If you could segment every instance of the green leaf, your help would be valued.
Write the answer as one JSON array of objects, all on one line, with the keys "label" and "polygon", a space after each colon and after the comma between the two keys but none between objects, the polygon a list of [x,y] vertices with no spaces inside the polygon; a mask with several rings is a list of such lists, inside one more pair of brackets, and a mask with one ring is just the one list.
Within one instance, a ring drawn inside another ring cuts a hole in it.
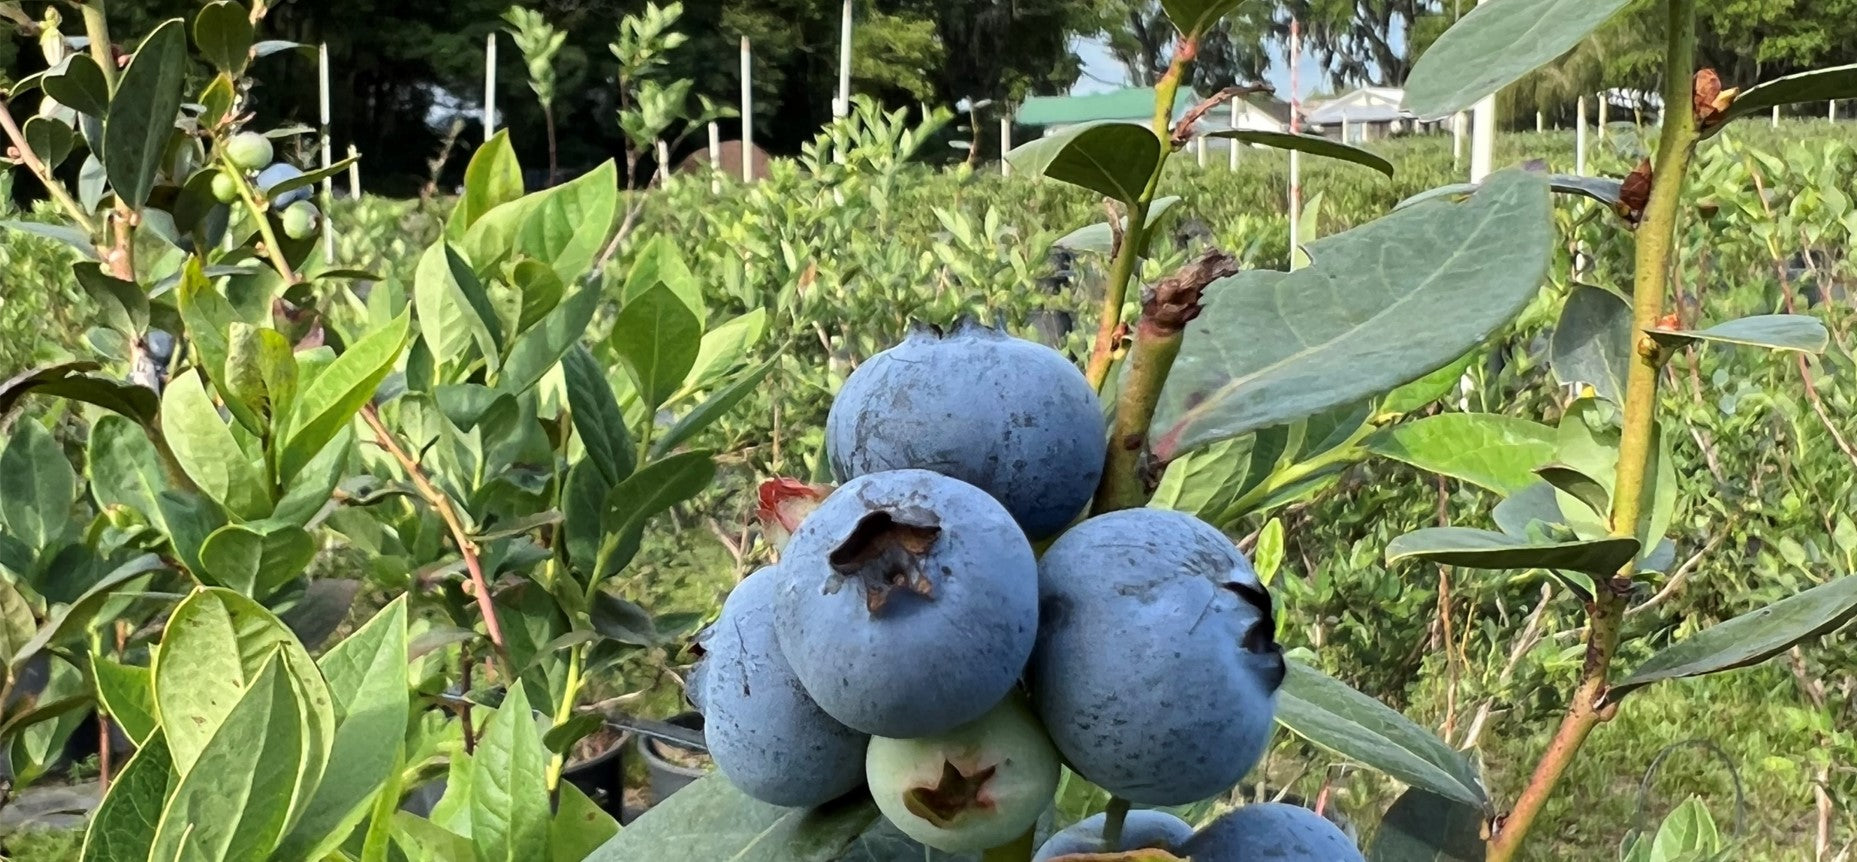
[{"label": "green leaf", "polygon": [[563,357],[564,380],[573,426],[587,452],[587,460],[597,467],[607,486],[617,483],[630,475],[635,468],[634,445],[627,430],[625,421],[604,370],[584,345],[576,344]]},{"label": "green leaf", "polygon": [[1811,316],[1791,314],[1771,314],[1746,317],[1724,322],[1699,331],[1647,330],[1647,335],[1666,347],[1682,347],[1699,341],[1732,345],[1759,347],[1775,350],[1819,354],[1827,350],[1829,335],[1823,323]]},{"label": "green leaf", "polygon": [[585,275],[604,246],[612,226],[618,203],[618,174],[614,161],[608,160],[593,170],[569,182],[533,196],[534,206],[522,223],[518,241],[519,248],[531,256],[548,263],[564,283],[574,283]]},{"label": "green leaf", "polygon": [[472,840],[477,862],[532,862],[548,855],[550,843],[551,809],[546,779],[548,756],[523,686],[514,686],[490,720],[472,756],[471,815]]},{"label": "green leaf", "polygon": [[[1108,221],[1081,227],[1055,241],[1054,246],[1077,252],[1087,252],[1103,254],[1111,254],[1115,236]],[[1163,196],[1151,201],[1145,225],[1152,231],[1163,216],[1183,199],[1178,196]],[[1126,230],[1127,218],[1123,216],[1117,221]]]},{"label": "green leaf", "polygon": [[315,167],[293,176],[282,179],[268,189],[265,193],[268,198],[274,199],[290,191],[301,188],[310,188],[325,179],[339,176],[351,166],[359,161],[358,157],[348,157],[331,163],[326,167]]},{"label": "green leaf", "polygon": [[198,551],[212,532],[227,523],[224,510],[202,495],[188,491],[169,489],[158,494],[157,504],[174,548],[184,567],[191,573],[203,568],[199,561]]},{"label": "green leaf", "polygon": [[284,860],[320,860],[342,843],[367,813],[375,791],[399,765],[400,748],[410,716],[410,694],[407,682],[408,651],[407,600],[403,594],[327,653],[317,662],[328,684],[338,718],[326,770],[295,828],[290,832],[273,858]]},{"label": "green leaf", "polygon": [[1277,720],[1281,725],[1319,747],[1358,762],[1412,786],[1426,789],[1450,799],[1481,809],[1490,807],[1487,792],[1471,764],[1437,737],[1385,705],[1316,670],[1290,660],[1287,675],[1280,690]]},{"label": "green leaf", "polygon": [[9,572],[14,578],[26,578],[34,569],[35,556],[33,549],[3,531],[0,531],[0,571]]},{"label": "green leaf", "polygon": [[627,303],[658,285],[670,288],[700,320],[707,316],[700,283],[683,258],[671,236],[667,234],[656,234],[645,241],[634,255],[620,294],[621,304]]},{"label": "green leaf", "polygon": [[132,580],[143,577],[166,566],[155,554],[144,554],[119,566],[93,584],[66,608],[53,614],[34,636],[17,649],[12,658],[12,668],[22,668],[28,660],[51,644],[73,635],[87,625],[98,612],[114,595],[117,589]]},{"label": "green leaf", "polygon": [[1626,378],[1634,356],[1631,322],[1632,312],[1628,302],[1611,291],[1577,284],[1568,296],[1550,343],[1550,365],[1557,381],[1563,385],[1582,383],[1591,385],[1599,397],[1616,404],[1623,404]]},{"label": "green leaf", "polygon": [[550,862],[580,862],[619,832],[619,824],[612,816],[604,811],[573,783],[564,781],[559,785],[560,801],[550,827],[549,854]]},{"label": "green leaf", "polygon": [[79,261],[72,268],[77,281],[98,305],[109,325],[131,337],[138,337],[149,326],[149,298],[139,285],[115,277],[104,272],[100,263],[92,261]]},{"label": "green leaf", "polygon": [[1661,650],[1608,690],[1606,700],[1616,702],[1636,689],[1659,681],[1700,676],[1759,664],[1797,644],[1834,632],[1857,617],[1857,578],[1846,575],[1709,628]]},{"label": "green leaf", "polygon": [[183,100],[187,61],[186,25],[178,18],[161,23],[135,50],[131,61],[121,74],[114,96],[110,99],[105,123],[103,159],[111,187],[121,202],[130,209],[142,209],[158,178]]},{"label": "green leaf", "polygon": [[1479,4],[1451,26],[1419,59],[1406,81],[1405,106],[1424,120],[1434,120],[1463,109],[1566,53],[1629,4],[1630,0],[1501,0]]},{"label": "green leaf", "polygon": [[154,661],[152,672],[156,706],[178,772],[193,776],[216,739],[231,723],[230,713],[241,694],[253,686],[272,656],[279,655],[286,681],[302,717],[304,753],[289,778],[293,783],[282,798],[287,804],[270,803],[292,817],[300,811],[322,773],[329,752],[335,723],[331,694],[320,672],[300,643],[274,615],[250,599],[225,589],[209,588],[197,590],[175,608]]},{"label": "green leaf", "polygon": [[1738,94],[1717,125],[1702,130],[1704,139],[1716,133],[1729,121],[1743,117],[1763,114],[1778,106],[1807,102],[1819,102],[1857,97],[1857,63],[1800,73],[1761,83]]},{"label": "green leaf", "polygon": [[130,740],[139,744],[158,728],[152,689],[150,668],[121,664],[105,656],[93,656],[92,671],[101,704]]},{"label": "green leaf", "polygon": [[0,522],[9,534],[35,550],[46,550],[63,537],[74,519],[74,507],[77,498],[76,475],[57,440],[38,421],[30,420],[19,422],[0,454]]},{"label": "green leaf", "polygon": [[79,228],[70,225],[18,220],[0,220],[1,227],[53,240],[65,244],[78,253],[82,258],[93,260],[97,259],[97,251],[89,235]]},{"label": "green leaf", "polygon": [[594,459],[587,457],[577,462],[570,468],[561,492],[561,507],[563,514],[567,557],[574,569],[591,579],[596,571],[602,538],[602,522],[605,511],[605,501],[614,484],[607,481]]},{"label": "green leaf", "polygon": [[298,372],[292,346],[283,334],[272,329],[255,327],[235,321],[230,328],[223,389],[228,399],[239,402],[258,420],[260,433],[268,433],[276,419],[288,418],[288,410],[295,397],[298,380]]},{"label": "green leaf", "polygon": [[88,53],[73,52],[47,72],[41,83],[42,90],[56,101],[93,117],[104,117],[108,112],[110,104],[110,88],[101,68]]},{"label": "green leaf", "polygon": [[290,481],[282,497],[278,502],[269,520],[306,527],[329,503],[335,490],[346,473],[349,458],[354,446],[354,432],[352,426],[344,426],[338,432],[333,441],[323,447]]},{"label": "green leaf", "polygon": [[1408,559],[1422,559],[1442,564],[1481,569],[1522,569],[1535,568],[1568,570],[1599,577],[1611,577],[1638,553],[1639,541],[1632,538],[1612,538],[1564,542],[1537,542],[1503,533],[1462,527],[1424,528],[1399,536],[1387,545],[1386,560],[1389,565]]},{"label": "green leaf", "polygon": [[518,337],[498,378],[498,385],[505,393],[520,394],[535,386],[579,340],[586,331],[600,300],[600,289],[596,286],[587,286],[574,293],[531,328]]},{"label": "green leaf", "polygon": [[469,839],[432,822],[405,811],[395,811],[392,816],[392,836],[395,847],[411,862],[460,862],[472,858],[472,847]]},{"label": "green leaf", "polygon": [[566,292],[566,286],[548,265],[532,259],[524,258],[516,263],[509,275],[510,282],[520,293],[521,301],[516,328],[516,332],[525,332],[558,306]]},{"label": "green leaf", "polygon": [[205,392],[197,371],[170,382],[161,402],[162,429],[177,462],[202,491],[241,519],[263,518],[271,509],[267,483],[258,468],[250,462]]},{"label": "green leaf", "polygon": [[643,814],[587,858],[587,862],[631,862],[648,859],[658,862],[835,862],[877,818],[876,805],[860,793],[815,809],[788,808],[761,803],[743,794],[717,773],[696,780]]},{"label": "green leaf", "polygon": [[1168,18],[1184,37],[1195,39],[1209,32],[1218,20],[1242,4],[1243,0],[1162,0],[1161,5]]},{"label": "green leaf", "polygon": [[410,332],[410,317],[404,312],[389,325],[366,335],[353,344],[301,389],[294,404],[288,433],[282,434],[278,470],[283,481],[289,482],[338,434],[373,397],[380,384],[393,368],[407,342]]},{"label": "green leaf", "polygon": [[752,370],[694,407],[651,445],[652,457],[661,457],[723,416],[745,397],[757,389],[761,382],[778,363],[780,358],[775,357]]},{"label": "green leaf", "polygon": [[654,646],[662,641],[656,626],[648,611],[638,605],[603,591],[594,591],[588,618],[595,631],[604,637],[625,644],[639,646]]},{"label": "green leaf", "polygon": [[[290,800],[306,760],[306,710],[293,687],[280,652],[274,648],[264,653],[248,688],[229,692],[234,697],[190,761],[183,761],[176,750],[175,766],[181,777],[163,809],[149,859],[236,860],[265,858],[282,834],[291,815]],[[163,726],[171,732],[177,723],[168,719]]]},{"label": "green leaf", "polygon": [[647,409],[653,412],[675,393],[694,364],[702,336],[702,323],[684,302],[669,287],[658,285],[637,296],[621,308],[612,330],[612,345],[629,369]]},{"label": "green leaf", "polygon": [[488,296],[468,262],[449,243],[439,242],[431,246],[420,259],[415,274],[413,306],[417,315],[422,337],[440,364],[456,367],[466,365],[472,357],[471,345],[493,370],[501,359],[502,337],[497,316]]},{"label": "green leaf", "polygon": [[1109,122],[1074,126],[1017,147],[1005,156],[1015,171],[1042,176],[1088,189],[1118,200],[1132,208],[1141,198],[1151,177],[1159,168],[1165,155],[1163,141],[1147,126],[1131,123]]},{"label": "green leaf", "polygon": [[1599,518],[1609,518],[1610,506],[1610,491],[1604,484],[1576,469],[1564,464],[1546,464],[1535,471],[1540,477],[1559,490],[1583,504]]},{"label": "green leaf", "polygon": [[14,657],[24,645],[30,642],[39,627],[30,603],[20,592],[14,581],[0,578],[0,667],[10,666]]},{"label": "green leaf", "polygon": [[1526,419],[1497,414],[1475,413],[1445,413],[1388,426],[1368,436],[1362,445],[1371,453],[1507,495],[1537,481],[1533,470],[1555,457],[1554,429]]},{"label": "green leaf", "polygon": [[1517,315],[1537,293],[1552,251],[1553,231],[1546,187],[1538,174],[1512,169],[1496,174],[1466,204],[1435,202],[1400,211],[1356,229],[1310,243],[1313,265],[1290,273],[1251,271],[1215,284],[1206,293],[1206,310],[1193,322],[1159,403],[1156,454],[1164,460],[1207,444],[1367,398],[1423,376],[1457,359]]},{"label": "green leaf", "polygon": [[1474,351],[1464,355],[1454,362],[1389,392],[1381,402],[1379,409],[1382,413],[1397,415],[1409,414],[1438,401],[1459,388],[1462,378],[1476,358]]},{"label": "green leaf", "polygon": [[86,862],[115,862],[148,858],[163,808],[172,787],[173,770],[168,748],[159,732],[142,743],[122,771],[113,777],[108,791],[92,818],[85,835],[82,859]]},{"label": "green leaf", "polygon": [[229,524],[213,532],[200,547],[202,571],[195,573],[210,585],[225,587],[255,598],[264,599],[305,572],[317,553],[316,541],[300,526],[264,521],[247,524]]},{"label": "green leaf", "polygon": [[465,171],[464,191],[452,212],[446,228],[446,238],[455,242],[461,240],[470,226],[493,208],[520,198],[524,191],[521,166],[508,136],[508,129],[500,129],[474,153]]},{"label": "green leaf", "polygon": [[725,378],[762,338],[766,329],[767,313],[765,308],[758,307],[711,329],[703,335],[696,358],[675,400],[708,388]]},{"label": "green leaf", "polygon": [[1276,149],[1297,151],[1316,156],[1348,162],[1370,168],[1390,177],[1394,176],[1394,166],[1384,158],[1367,150],[1318,136],[1305,134],[1246,129],[1229,129],[1206,132],[1206,136],[1224,138],[1239,142],[1260,145]]},{"label": "green leaf", "polygon": [[646,523],[653,517],[698,494],[713,481],[715,473],[713,454],[706,451],[694,451],[671,456],[650,464],[616,486],[607,494],[601,523],[602,537],[593,583],[623,569],[637,553]]},{"label": "green leaf", "polygon": [[28,147],[49,169],[56,169],[70,155],[75,143],[75,134],[71,127],[61,120],[45,116],[33,116],[24,121],[23,134]]},{"label": "green leaf", "polygon": [[199,50],[217,68],[235,77],[243,74],[247,64],[254,35],[254,29],[248,12],[241,4],[227,0],[207,4],[197,15],[194,24],[194,38]]},{"label": "green leaf", "polygon": [[1720,835],[1711,815],[1700,798],[1691,796],[1666,816],[1651,844],[1650,857],[1661,862],[1688,862],[1692,860],[1715,860],[1722,849]]},{"label": "green leaf", "polygon": [[1435,794],[1421,788],[1411,788],[1401,795],[1386,812],[1366,853],[1367,862],[1483,862],[1486,857],[1486,845],[1482,836],[1485,817],[1477,808]]},{"label": "green leaf", "polygon": [[310,581],[302,595],[286,609],[280,610],[280,619],[298,638],[308,650],[315,651],[347,620],[361,586],[359,580],[323,577]]}]

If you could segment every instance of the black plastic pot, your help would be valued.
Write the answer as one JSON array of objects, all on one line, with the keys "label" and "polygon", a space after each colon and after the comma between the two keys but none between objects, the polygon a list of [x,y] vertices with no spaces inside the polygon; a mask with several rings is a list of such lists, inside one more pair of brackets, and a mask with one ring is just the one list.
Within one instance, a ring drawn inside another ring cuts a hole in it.
[{"label": "black plastic pot", "polygon": [[[702,749],[642,735],[638,735],[638,751],[646,764],[653,803],[661,802],[673,793],[708,773],[710,769],[686,766],[667,759],[663,753],[675,750],[704,756]],[[679,714],[669,719],[668,724],[701,732],[703,719],[700,713],[692,711]]]},{"label": "black plastic pot", "polygon": [[628,823],[638,812],[626,809],[623,803],[625,785],[626,751],[633,741],[632,733],[623,733],[597,754],[589,758],[571,763],[563,768],[562,778],[575,786],[604,811],[623,824]]}]

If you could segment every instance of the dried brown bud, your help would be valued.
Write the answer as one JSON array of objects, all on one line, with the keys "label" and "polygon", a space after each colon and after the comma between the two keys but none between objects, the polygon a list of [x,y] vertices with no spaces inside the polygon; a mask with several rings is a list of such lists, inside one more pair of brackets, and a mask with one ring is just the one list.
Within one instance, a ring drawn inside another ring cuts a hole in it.
[{"label": "dried brown bud", "polygon": [[1705,68],[1695,73],[1692,93],[1693,107],[1699,123],[1705,122],[1714,109],[1715,101],[1722,91],[1721,81],[1717,72],[1711,68]]},{"label": "dried brown bud", "polygon": [[1144,291],[1142,327],[1151,327],[1162,334],[1173,334],[1182,331],[1187,323],[1196,318],[1201,310],[1200,302],[1204,289],[1217,280],[1237,274],[1239,265],[1233,256],[1219,249],[1209,249],[1198,258]]},{"label": "dried brown bud", "polygon": [[1615,211],[1631,225],[1636,226],[1642,218],[1643,211],[1648,204],[1653,182],[1653,170],[1651,162],[1647,158],[1623,180]]}]

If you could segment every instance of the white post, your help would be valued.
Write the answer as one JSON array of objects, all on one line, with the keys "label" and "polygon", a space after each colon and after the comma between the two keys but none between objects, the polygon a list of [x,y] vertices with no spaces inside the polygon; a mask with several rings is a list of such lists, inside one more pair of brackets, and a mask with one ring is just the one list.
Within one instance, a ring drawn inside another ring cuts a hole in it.
[{"label": "white post", "polygon": [[1350,124],[1348,119],[1344,114],[1341,124],[1341,142],[1345,144],[1350,142],[1349,136]]},{"label": "white post", "polygon": [[708,124],[708,159],[712,180],[711,184],[712,194],[720,194],[722,169],[720,162],[720,151],[721,147],[720,126],[713,121]]},{"label": "white post", "polygon": [[1207,167],[1209,154],[1209,145],[1208,138],[1204,135],[1198,135],[1196,141],[1196,154],[1197,164],[1199,168],[1203,169]]},{"label": "white post", "polygon": [[1474,107],[1472,130],[1470,179],[1471,183],[1481,183],[1493,170],[1496,112],[1495,96],[1491,95],[1478,101]]},{"label": "white post", "polygon": [[740,44],[741,98],[741,175],[744,182],[753,182],[753,167],[751,153],[753,146],[752,79],[752,57],[750,41],[744,36]]},{"label": "white post", "polygon": [[[1239,152],[1239,141],[1228,139],[1228,169],[1235,172],[1238,168]],[[1237,129],[1239,125],[1240,110],[1238,99],[1233,99],[1230,103],[1228,126],[1232,129]]]},{"label": "white post", "polygon": [[1837,118],[1837,108],[1838,100],[1832,99],[1829,103],[1828,119],[1832,122],[1836,122]]},{"label": "white post", "polygon": [[[1288,204],[1289,236],[1289,264],[1291,269],[1295,269],[1300,240],[1301,191],[1300,182],[1300,151],[1291,150],[1289,156],[1289,197]],[[1290,30],[1289,58],[1290,64],[1290,132],[1297,135],[1301,130],[1300,105],[1297,90],[1301,42],[1299,19],[1292,18]]]},{"label": "white post", "polygon": [[659,184],[662,185],[667,182],[670,172],[669,160],[670,154],[668,143],[664,139],[660,139],[655,142],[655,153],[657,164],[657,172]]},{"label": "white post", "polygon": [[1587,129],[1587,108],[1584,96],[1578,98],[1577,109],[1576,146],[1576,174],[1582,176],[1586,175],[1588,130]]},{"label": "white post", "polygon": [[1606,139],[1607,135],[1609,100],[1603,90],[1598,97],[1598,118],[1597,133],[1598,139],[1602,142]]},{"label": "white post", "polygon": [[493,136],[496,128],[496,81],[497,45],[495,33],[486,35],[485,64],[485,88],[483,118],[483,135],[486,142]]},{"label": "white post", "polygon": [[1545,116],[1543,111],[1537,111],[1536,124],[1536,132],[1539,134],[1545,132]]},{"label": "white post", "polygon": [[999,119],[999,130],[1001,153],[1001,170],[1002,176],[1011,176],[1012,170],[1011,165],[1004,155],[1013,149],[1013,137],[1012,133],[1013,121],[1012,115],[1009,111]]},{"label": "white post", "polygon": [[1468,117],[1464,112],[1460,111],[1452,115],[1451,121],[1453,138],[1453,167],[1455,168],[1461,163],[1468,123]]},{"label": "white post", "polygon": [[[321,167],[325,172],[332,165],[332,148],[330,132],[331,117],[330,68],[327,42],[319,44],[319,76],[320,102],[319,106]],[[331,228],[330,213],[332,209],[334,182],[332,176],[325,176],[322,181],[322,206],[323,218],[322,232],[325,260],[333,262],[335,256],[333,232]]]},{"label": "white post", "polygon": [[1771,123],[1772,127],[1776,128],[1780,125],[1781,111],[1780,106],[1775,105],[1772,110],[1772,116]]},{"label": "white post", "polygon": [[347,148],[347,156],[351,161],[348,168],[348,181],[351,200],[360,200],[360,167],[358,159],[359,153],[355,145],[351,144]]},{"label": "white post", "polygon": [[839,63],[838,91],[833,106],[833,115],[837,118],[845,117],[849,110],[850,83],[852,58],[853,18],[853,0],[844,0],[842,12],[841,29],[841,46]]}]

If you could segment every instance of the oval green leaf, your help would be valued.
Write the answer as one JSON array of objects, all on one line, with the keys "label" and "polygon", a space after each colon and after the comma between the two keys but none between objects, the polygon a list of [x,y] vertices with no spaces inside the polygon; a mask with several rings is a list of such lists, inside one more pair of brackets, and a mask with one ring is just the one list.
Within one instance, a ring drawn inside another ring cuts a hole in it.
[{"label": "oval green leaf", "polygon": [[1392,163],[1384,158],[1367,150],[1318,136],[1294,133],[1244,129],[1209,131],[1206,136],[1225,138],[1244,143],[1255,144],[1276,149],[1300,152],[1316,156],[1344,161],[1370,168],[1390,177],[1396,172]]},{"label": "oval green leaf", "polygon": [[1420,788],[1412,788],[1403,793],[1386,812],[1366,853],[1367,862],[1483,862],[1486,857],[1486,845],[1482,837],[1485,818],[1478,809]]},{"label": "oval green leaf", "polygon": [[812,810],[774,806],[751,799],[732,786],[725,777],[713,773],[690,784],[646,812],[588,857],[586,862],[631,862],[647,858],[659,862],[836,862],[878,817],[875,806],[866,795],[856,794]]},{"label": "oval green leaf", "polygon": [[670,287],[660,284],[633,298],[622,307],[612,329],[611,344],[629,369],[647,408],[654,411],[675,393],[695,363],[702,336],[702,322]]},{"label": "oval green leaf", "polygon": [[1821,354],[1828,348],[1829,335],[1825,325],[1815,317],[1797,314],[1769,314],[1751,316],[1728,321],[1697,331],[1647,330],[1647,335],[1661,344],[1674,347],[1685,346],[1699,341],[1731,345],[1758,347],[1781,351]]},{"label": "oval green leaf", "polygon": [[103,159],[111,187],[119,199],[131,209],[141,209],[156,184],[184,96],[187,56],[186,27],[180,19],[171,19],[158,26],[134,51],[133,58],[120,77],[115,95],[110,99],[105,123]]},{"label": "oval green leaf", "polygon": [[248,62],[254,31],[248,11],[240,4],[231,0],[219,0],[204,6],[196,16],[194,26],[195,41],[200,51],[215,67],[236,77],[243,73]]},{"label": "oval green leaf", "polygon": [[1493,0],[1477,5],[1454,24],[1419,59],[1406,81],[1405,106],[1424,120],[1434,120],[1464,109],[1564,54],[1626,6],[1631,0]]},{"label": "oval green leaf", "polygon": [[1005,156],[1015,171],[1043,176],[1095,191],[1132,207],[1140,198],[1165,155],[1163,143],[1150,128],[1139,124],[1111,122],[1075,126],[1017,147]]},{"label": "oval green leaf", "polygon": [[1739,94],[1718,123],[1712,125],[1702,133],[1705,138],[1717,133],[1726,122],[1743,117],[1760,114],[1779,106],[1805,102],[1817,102],[1857,97],[1857,63],[1796,74],[1761,83]]},{"label": "oval green leaf", "polygon": [[172,381],[161,400],[161,422],[163,431],[177,462],[202,491],[240,518],[253,519],[265,517],[271,506],[266,482],[258,469],[249,461],[203,388],[197,371]]},{"label": "oval green leaf", "polygon": [[1537,481],[1534,470],[1555,457],[1555,429],[1526,419],[1498,414],[1472,413],[1444,413],[1386,427],[1367,437],[1363,444],[1368,451],[1430,472],[1464,481],[1508,496]]},{"label": "oval green leaf", "polygon": [[10,535],[35,550],[48,550],[71,529],[77,496],[76,474],[57,440],[37,420],[27,419],[17,424],[0,455],[0,523]]},{"label": "oval green leaf", "polygon": [[1424,788],[1452,800],[1481,809],[1489,808],[1488,793],[1470,762],[1428,731],[1389,707],[1335,679],[1298,662],[1291,660],[1279,696],[1277,723],[1310,742],[1415,787]]},{"label": "oval green leaf", "polygon": [[1622,405],[1626,376],[1633,360],[1630,304],[1609,290],[1577,284],[1569,294],[1550,340],[1550,365],[1556,380],[1565,385],[1584,383],[1592,386],[1599,398]]},{"label": "oval green leaf", "polygon": [[1185,451],[1383,393],[1453,362],[1516,316],[1538,292],[1554,245],[1551,212],[1544,180],[1538,174],[1511,169],[1492,176],[1484,188],[1462,205],[1439,201],[1393,213],[1368,225],[1309,244],[1314,264],[1291,273],[1252,271],[1215,284],[1206,294],[1206,309],[1190,327],[1157,409],[1156,454],[1164,460]]},{"label": "oval green leaf", "polygon": [[1611,577],[1639,551],[1639,541],[1633,538],[1613,538],[1566,542],[1536,542],[1504,533],[1461,527],[1425,528],[1401,535],[1388,544],[1385,555],[1388,565],[1409,559],[1422,559],[1442,564],[1481,569],[1521,569],[1536,568],[1575,571],[1598,577]]},{"label": "oval green leaf", "polygon": [[1658,681],[1699,676],[1756,665],[1802,642],[1836,631],[1857,616],[1857,577],[1845,576],[1802,592],[1768,606],[1711,627],[1662,650],[1608,690],[1605,700],[1615,703],[1634,690]]}]

